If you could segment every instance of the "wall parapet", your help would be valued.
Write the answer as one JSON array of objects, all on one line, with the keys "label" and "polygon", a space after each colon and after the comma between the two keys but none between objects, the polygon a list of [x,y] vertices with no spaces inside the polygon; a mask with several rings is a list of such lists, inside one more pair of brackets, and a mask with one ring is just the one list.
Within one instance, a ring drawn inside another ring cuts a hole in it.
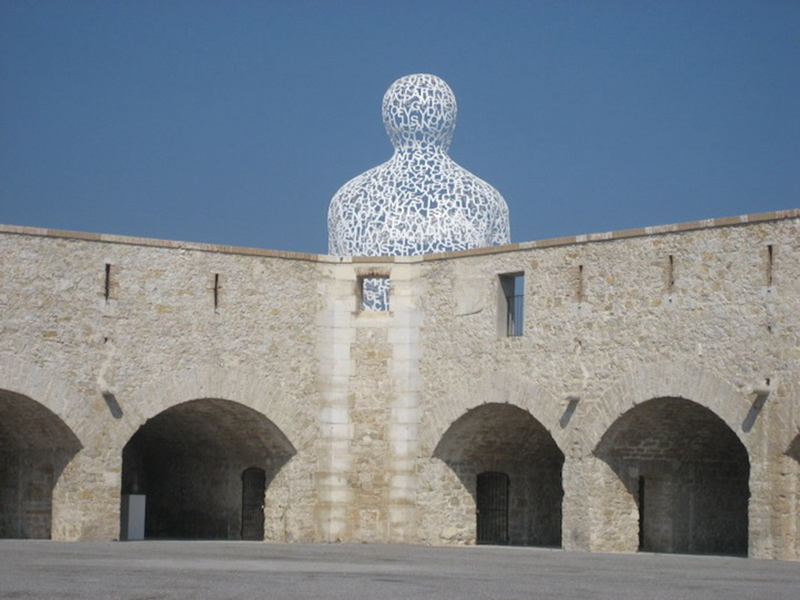
[{"label": "wall parapet", "polygon": [[343,257],[321,254],[244,247],[197,242],[168,240],[141,237],[0,224],[0,233],[16,235],[69,239],[118,244],[189,250],[203,252],[241,255],[327,263],[401,263],[434,261],[467,256],[478,256],[512,252],[522,250],[598,242],[752,224],[781,220],[800,219],[800,208],[718,218],[713,218],[679,223],[560,237],[481,248],[413,256],[396,257],[392,256]]}]

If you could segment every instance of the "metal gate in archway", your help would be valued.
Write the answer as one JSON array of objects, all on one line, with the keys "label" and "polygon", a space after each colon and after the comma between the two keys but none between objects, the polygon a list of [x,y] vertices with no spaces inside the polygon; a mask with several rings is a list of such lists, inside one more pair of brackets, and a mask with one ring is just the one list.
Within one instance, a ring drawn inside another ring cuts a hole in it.
[{"label": "metal gate in archway", "polygon": [[260,541],[264,539],[264,508],[265,486],[265,470],[251,466],[242,473],[242,516],[241,539]]},{"label": "metal gate in archway", "polygon": [[477,544],[509,544],[508,528],[509,492],[509,478],[507,474],[499,472],[484,472],[477,475]]}]

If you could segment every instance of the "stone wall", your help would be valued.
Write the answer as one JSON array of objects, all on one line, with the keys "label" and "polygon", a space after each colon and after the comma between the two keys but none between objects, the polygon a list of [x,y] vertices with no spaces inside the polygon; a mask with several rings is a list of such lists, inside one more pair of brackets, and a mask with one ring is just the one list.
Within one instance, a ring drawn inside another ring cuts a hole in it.
[{"label": "stone wall", "polygon": [[639,513],[639,547],[644,550],[665,552],[732,554],[747,554],[749,460],[745,449],[734,433],[710,411],[690,401],[679,398],[659,398],[648,401],[625,413],[605,434],[595,453],[609,465],[634,499]]},{"label": "stone wall", "polygon": [[0,412],[2,419],[0,430],[0,521],[0,537],[17,537],[45,539],[51,537],[52,490],[64,469],[80,449],[79,441],[58,417],[41,405],[23,396],[5,391],[0,391]]},{"label": "stone wall", "polygon": [[[266,518],[269,535],[281,539],[313,540],[316,534],[314,524],[317,415],[320,400],[317,378],[315,319],[321,304],[315,260],[307,257],[251,254],[208,247],[99,236],[71,237],[6,232],[0,237],[3,331],[0,359],[4,390],[24,395],[55,413],[76,436],[82,448],[63,473],[53,492],[53,537],[61,539],[112,539],[118,537],[123,448],[140,427],[173,406],[198,399],[216,399],[232,402],[269,420],[294,449],[291,472],[300,471],[304,476],[275,478],[270,486]],[[217,445],[235,443],[218,430]],[[288,505],[286,498],[297,495],[301,497]]]},{"label": "stone wall", "polygon": [[477,478],[480,473],[497,472],[507,474],[510,479],[508,494],[509,511],[508,520],[508,543],[526,545],[561,546],[561,508],[562,496],[561,473],[564,457],[546,429],[527,412],[510,404],[489,403],[471,410],[452,424],[435,449],[433,455],[453,471],[475,504],[475,510],[465,514],[460,526],[471,532],[475,526],[473,513],[480,514],[481,507],[477,505]]},{"label": "stone wall", "polygon": [[[789,219],[744,224],[741,220],[719,228],[690,227],[594,236],[560,243],[522,245],[513,252],[467,254],[458,259],[426,260],[426,312],[423,328],[421,374],[423,380],[420,471],[424,475],[419,508],[424,514],[427,502],[436,507],[443,487],[454,506],[474,507],[470,493],[435,455],[435,449],[453,422],[483,403],[510,403],[528,412],[549,431],[564,456],[562,542],[565,548],[611,551],[635,551],[639,545],[637,498],[628,485],[597,453],[602,436],[618,419],[635,406],[655,398],[683,398],[711,410],[734,433],[748,453],[750,472],[749,497],[730,500],[735,505],[748,504],[749,552],[756,556],[797,556],[785,534],[797,538],[798,497],[788,480],[797,480],[797,467],[782,459],[797,432],[798,368],[800,227],[794,212]],[[504,337],[498,329],[501,291],[498,274],[525,273],[525,333],[519,337]],[[431,518],[428,542],[474,541],[474,520],[461,508],[441,518]],[[691,435],[690,423],[682,423],[684,436]]]},{"label": "stone wall", "polygon": [[[120,495],[132,486],[131,469],[142,469],[156,481],[152,505],[169,536],[238,538],[241,518],[241,475],[250,466],[265,470],[264,538],[276,541],[383,541],[443,544],[476,542],[476,484],[480,472],[502,472],[509,476],[509,542],[605,551],[747,552],[758,557],[800,558],[800,407],[800,210],[439,255],[386,259],[337,258],[11,227],[0,228],[0,305],[3,333],[0,343],[0,451],[10,458],[0,480],[2,535],[106,540],[119,536]],[[500,274],[525,274],[523,335],[508,338]],[[359,303],[361,280],[387,276],[391,281],[389,311],[365,310]],[[64,430],[59,458],[43,459],[15,439],[35,439],[44,426]],[[35,462],[51,465],[55,483],[44,506],[18,500],[39,472]],[[25,531],[22,513],[40,511],[51,505],[51,522]],[[187,502],[164,503],[179,488]],[[704,518],[685,521],[686,506]],[[200,515],[190,515],[189,504],[205,506]]]}]

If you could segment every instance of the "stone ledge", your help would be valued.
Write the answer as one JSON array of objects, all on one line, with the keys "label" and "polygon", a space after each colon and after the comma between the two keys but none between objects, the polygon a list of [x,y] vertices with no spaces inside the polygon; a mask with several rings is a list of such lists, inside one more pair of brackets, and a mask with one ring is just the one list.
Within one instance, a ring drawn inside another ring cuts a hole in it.
[{"label": "stone ledge", "polygon": [[0,233],[69,239],[106,243],[189,250],[203,252],[242,255],[337,264],[358,264],[413,263],[442,260],[456,257],[479,256],[511,252],[522,250],[625,239],[765,222],[800,218],[800,209],[787,209],[768,212],[710,219],[607,232],[585,234],[481,248],[406,257],[340,257],[318,254],[251,248],[195,242],[178,241],[139,237],[0,224]]},{"label": "stone ledge", "polygon": [[734,226],[780,220],[786,220],[800,218],[800,208],[775,211],[730,217],[714,218],[688,222],[606,232],[585,234],[510,244],[501,246],[426,255],[420,258],[426,261],[441,260],[454,257],[484,255],[511,252],[530,249],[553,247],[632,238]]},{"label": "stone ledge", "polygon": [[97,233],[92,233],[64,230],[0,224],[0,233],[28,236],[57,238],[105,243],[197,251],[202,252],[255,256],[317,262],[326,255],[316,254],[251,248],[195,242],[191,242]]}]

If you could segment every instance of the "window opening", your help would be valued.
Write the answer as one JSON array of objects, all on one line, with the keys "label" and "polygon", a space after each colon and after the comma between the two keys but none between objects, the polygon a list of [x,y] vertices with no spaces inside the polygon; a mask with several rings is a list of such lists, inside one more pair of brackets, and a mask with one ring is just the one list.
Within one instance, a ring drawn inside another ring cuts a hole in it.
[{"label": "window opening", "polygon": [[378,311],[389,311],[390,307],[389,301],[390,287],[390,280],[388,276],[365,276],[359,278],[361,301],[361,307],[363,310]]},{"label": "window opening", "polygon": [[522,273],[500,275],[500,280],[501,288],[505,301],[505,335],[509,337],[517,337],[523,335],[524,310],[524,273]]}]

